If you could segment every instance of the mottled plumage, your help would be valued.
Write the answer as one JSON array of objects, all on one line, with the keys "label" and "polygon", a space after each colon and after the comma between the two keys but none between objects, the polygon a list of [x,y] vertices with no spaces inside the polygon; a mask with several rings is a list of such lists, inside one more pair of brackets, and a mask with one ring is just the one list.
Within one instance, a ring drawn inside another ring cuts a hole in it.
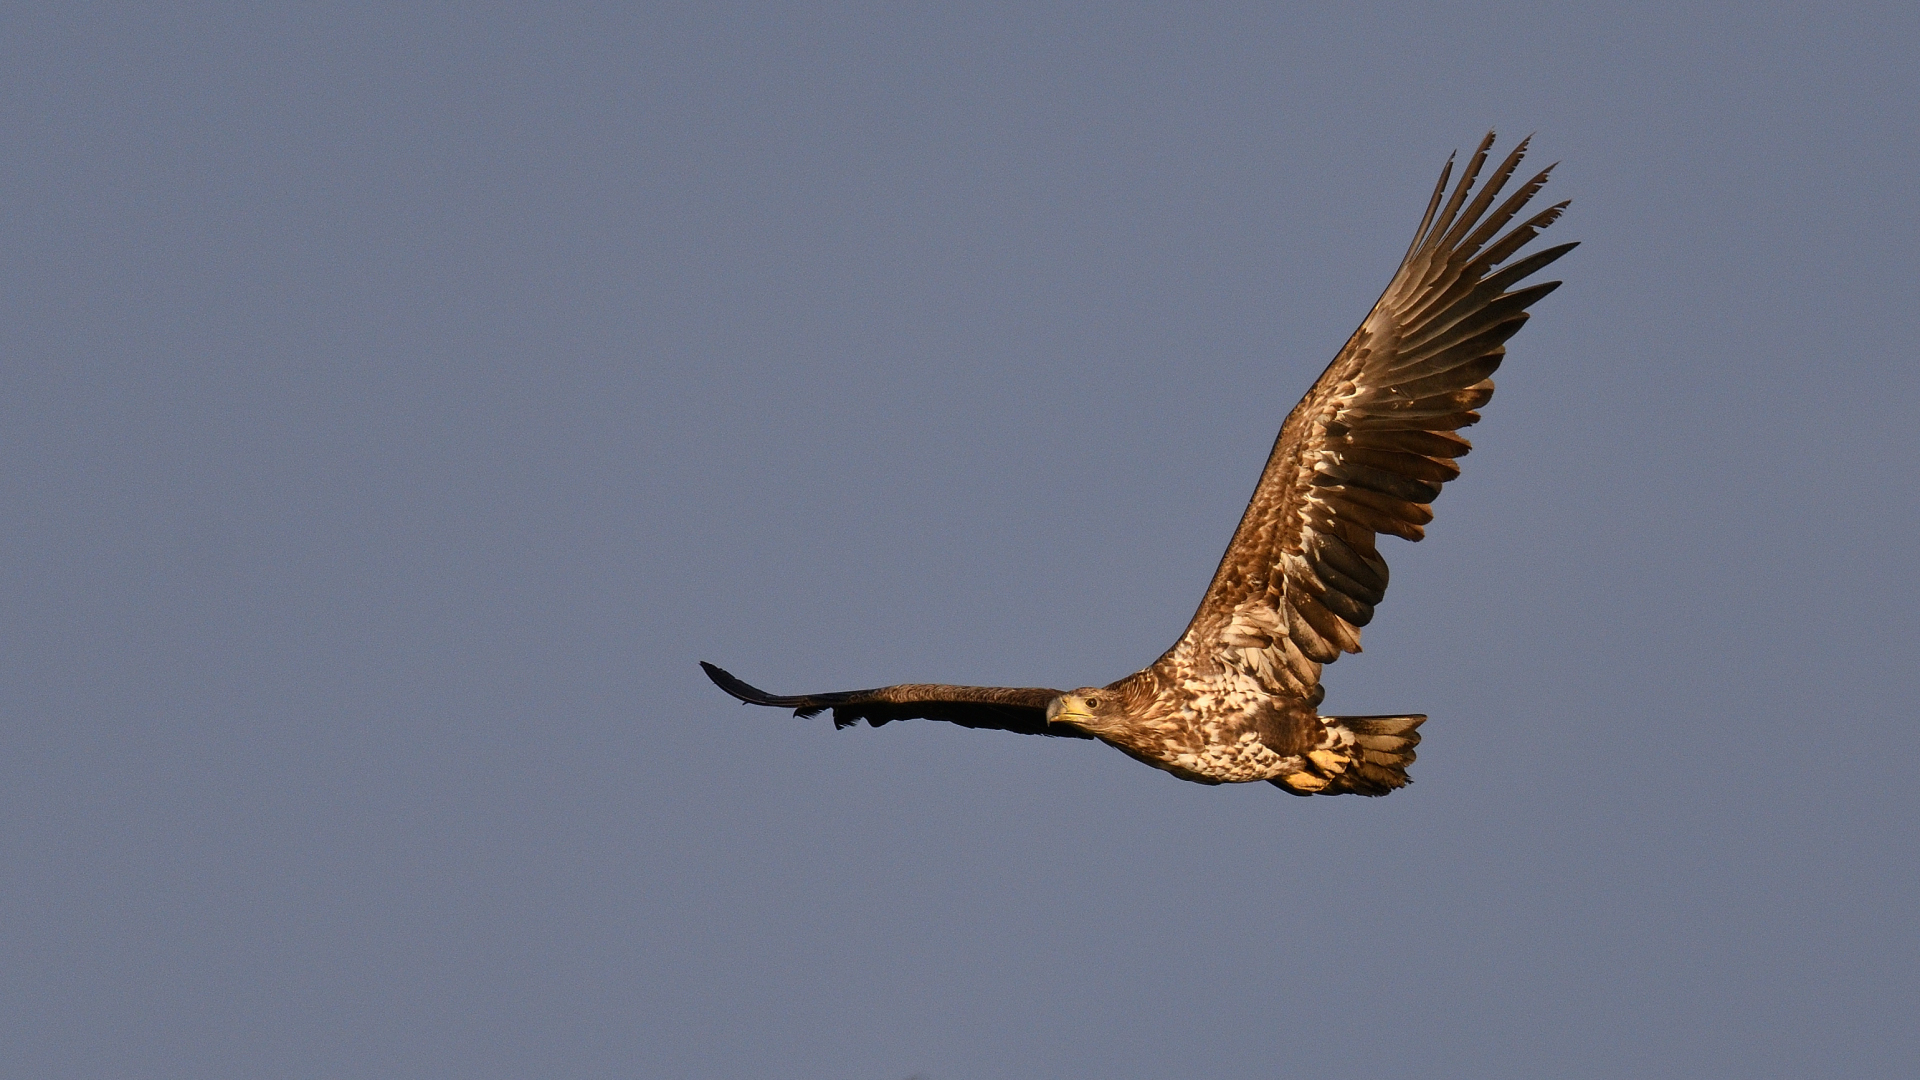
[{"label": "mottled plumage", "polygon": [[1507,261],[1564,211],[1563,201],[1512,224],[1547,180],[1546,169],[1494,203],[1524,157],[1523,139],[1476,192],[1474,185],[1494,140],[1489,133],[1449,193],[1450,159],[1403,262],[1368,316],[1283,424],[1253,497],[1187,630],[1155,663],[1110,685],[1070,691],[912,684],[796,697],[768,695],[710,664],[701,665],[718,686],[743,702],[792,708],[802,717],[832,709],[836,727],[917,717],[1032,734],[1095,738],[1184,779],[1210,784],[1266,780],[1294,794],[1383,794],[1405,784],[1424,716],[1322,717],[1321,666],[1360,648],[1360,633],[1384,595],[1389,571],[1374,542],[1381,532],[1417,542],[1432,517],[1430,505],[1471,445],[1455,432],[1476,422],[1494,387],[1489,378],[1532,305],[1560,283],[1520,284],[1576,245],[1570,243]]}]

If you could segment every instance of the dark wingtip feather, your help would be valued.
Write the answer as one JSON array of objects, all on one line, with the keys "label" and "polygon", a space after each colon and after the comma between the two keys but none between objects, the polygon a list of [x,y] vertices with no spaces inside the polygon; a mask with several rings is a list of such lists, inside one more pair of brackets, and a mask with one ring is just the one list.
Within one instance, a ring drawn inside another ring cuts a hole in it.
[{"label": "dark wingtip feather", "polygon": [[1544,268],[1578,246],[1578,241],[1566,243],[1539,251],[1490,275],[1483,281],[1483,285],[1490,287],[1504,294],[1508,287],[1521,281]]},{"label": "dark wingtip feather", "polygon": [[827,708],[831,701],[821,701],[809,696],[787,696],[773,695],[748,684],[715,665],[700,660],[700,667],[718,687],[743,703],[776,707],[794,707],[796,717],[809,718],[819,714]]},{"label": "dark wingtip feather", "polygon": [[700,666],[713,683],[725,692],[744,703],[774,706],[781,706],[797,703],[796,699],[789,699],[770,694],[748,684],[715,665],[701,660]]}]

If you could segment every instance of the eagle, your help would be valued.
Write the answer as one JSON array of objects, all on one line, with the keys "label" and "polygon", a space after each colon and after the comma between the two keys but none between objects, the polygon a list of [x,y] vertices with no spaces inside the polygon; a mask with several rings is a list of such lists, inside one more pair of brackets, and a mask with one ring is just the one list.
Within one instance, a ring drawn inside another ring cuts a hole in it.
[{"label": "eagle", "polygon": [[1194,615],[1181,637],[1152,664],[1105,686],[1070,690],[915,684],[792,696],[769,694],[704,661],[700,666],[722,690],[745,703],[793,709],[800,718],[831,710],[836,728],[914,718],[1028,734],[1095,739],[1181,779],[1208,785],[1266,781],[1294,795],[1384,795],[1407,784],[1425,715],[1322,716],[1321,666],[1360,649],[1361,634],[1385,595],[1389,570],[1375,543],[1380,533],[1418,542],[1432,518],[1431,505],[1471,447],[1458,432],[1478,421],[1509,340],[1560,281],[1523,283],[1577,245],[1569,243],[1514,257],[1570,205],[1560,201],[1516,221],[1547,182],[1550,165],[1496,203],[1526,154],[1523,138],[1476,189],[1495,139],[1489,132],[1449,190],[1455,158],[1448,157],[1414,237],[1391,282],[1349,340],[1285,419],[1248,506]]}]

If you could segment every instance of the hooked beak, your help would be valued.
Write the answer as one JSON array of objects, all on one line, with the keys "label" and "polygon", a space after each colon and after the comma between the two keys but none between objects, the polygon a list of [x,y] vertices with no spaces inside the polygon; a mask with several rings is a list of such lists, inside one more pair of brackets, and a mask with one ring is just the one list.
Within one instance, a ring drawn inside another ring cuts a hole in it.
[{"label": "hooked beak", "polygon": [[1049,723],[1078,723],[1091,720],[1092,716],[1086,707],[1084,701],[1073,695],[1062,695],[1052,700],[1047,707],[1046,718]]}]

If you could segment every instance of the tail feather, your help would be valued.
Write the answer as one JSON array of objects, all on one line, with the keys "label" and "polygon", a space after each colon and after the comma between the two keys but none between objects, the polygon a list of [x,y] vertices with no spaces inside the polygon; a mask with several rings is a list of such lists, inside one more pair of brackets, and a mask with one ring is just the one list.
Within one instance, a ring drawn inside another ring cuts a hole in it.
[{"label": "tail feather", "polygon": [[1290,793],[1300,795],[1348,793],[1379,797],[1412,782],[1406,771],[1416,758],[1415,748],[1421,740],[1417,728],[1428,719],[1423,714],[1396,716],[1321,716],[1326,732],[1320,746],[1304,755],[1302,771],[1269,781]]}]

